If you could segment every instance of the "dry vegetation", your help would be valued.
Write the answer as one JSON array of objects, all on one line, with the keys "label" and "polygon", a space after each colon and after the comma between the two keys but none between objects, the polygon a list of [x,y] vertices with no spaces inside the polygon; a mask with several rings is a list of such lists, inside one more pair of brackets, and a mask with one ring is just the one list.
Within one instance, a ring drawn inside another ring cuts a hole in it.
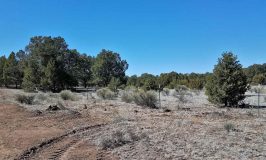
[{"label": "dry vegetation", "polygon": [[[69,91],[65,91],[62,93],[37,93],[27,94],[20,90],[16,90],[0,89],[0,159],[9,159],[20,158],[27,155],[25,151],[35,147],[34,154],[30,154],[29,159],[46,159],[50,158],[73,159],[163,159],[266,159],[266,109],[260,109],[258,114],[258,109],[241,108],[219,108],[209,103],[203,91],[195,91],[165,90],[161,97],[161,108],[156,109],[137,105],[135,101],[137,95],[143,99],[147,97],[147,92],[126,91],[115,95],[110,98],[102,97],[99,93],[73,93]],[[149,101],[156,102],[156,108],[159,106],[158,101],[154,99],[157,93],[150,93]],[[244,101],[256,104],[256,98],[249,97]],[[266,106],[266,103],[261,96],[261,105]],[[50,107],[56,106],[56,109],[46,110]]]}]

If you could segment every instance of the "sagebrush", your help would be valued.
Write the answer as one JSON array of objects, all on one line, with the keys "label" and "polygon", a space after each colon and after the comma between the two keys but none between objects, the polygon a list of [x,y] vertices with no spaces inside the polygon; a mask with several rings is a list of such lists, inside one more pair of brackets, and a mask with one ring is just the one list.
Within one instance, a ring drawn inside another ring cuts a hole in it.
[{"label": "sagebrush", "polygon": [[74,101],[75,99],[75,95],[70,91],[68,90],[64,90],[60,92],[60,95],[63,100],[69,100]]},{"label": "sagebrush", "polygon": [[116,93],[115,93],[109,89],[107,88],[101,88],[103,89],[99,89],[97,92],[97,96],[101,98],[107,100],[105,99],[111,100],[115,98],[116,97]]},{"label": "sagebrush", "polygon": [[157,104],[158,102],[158,98],[155,92],[151,91],[146,91],[148,92],[141,90],[136,92],[135,92],[133,96],[133,101],[138,105],[151,108],[158,108]]},{"label": "sagebrush", "polygon": [[16,100],[21,103],[24,104],[32,105],[35,97],[34,95],[25,95],[19,94],[17,95],[16,96]]}]

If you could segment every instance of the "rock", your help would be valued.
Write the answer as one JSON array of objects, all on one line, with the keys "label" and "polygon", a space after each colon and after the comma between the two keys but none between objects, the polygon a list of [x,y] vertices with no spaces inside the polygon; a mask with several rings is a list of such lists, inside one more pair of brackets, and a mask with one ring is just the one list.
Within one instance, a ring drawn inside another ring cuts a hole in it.
[{"label": "rock", "polygon": [[56,105],[51,105],[45,110],[48,111],[55,111],[62,110]]},{"label": "rock", "polygon": [[42,114],[43,113],[39,110],[35,110],[37,111],[33,111],[33,114],[36,116],[38,116]]},{"label": "rock", "polygon": [[84,109],[88,109],[88,108],[86,104],[84,104]]}]

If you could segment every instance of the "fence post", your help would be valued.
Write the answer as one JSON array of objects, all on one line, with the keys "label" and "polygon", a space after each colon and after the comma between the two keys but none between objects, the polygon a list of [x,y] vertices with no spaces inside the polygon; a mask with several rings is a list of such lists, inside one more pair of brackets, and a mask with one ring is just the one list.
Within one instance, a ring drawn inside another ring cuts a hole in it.
[{"label": "fence post", "polygon": [[160,83],[159,86],[159,105],[161,109],[161,98],[160,94],[161,90]]},{"label": "fence post", "polygon": [[258,94],[258,107],[257,105],[258,109],[258,118],[260,115],[260,110],[259,112],[260,106],[260,93],[261,91],[259,89]]}]

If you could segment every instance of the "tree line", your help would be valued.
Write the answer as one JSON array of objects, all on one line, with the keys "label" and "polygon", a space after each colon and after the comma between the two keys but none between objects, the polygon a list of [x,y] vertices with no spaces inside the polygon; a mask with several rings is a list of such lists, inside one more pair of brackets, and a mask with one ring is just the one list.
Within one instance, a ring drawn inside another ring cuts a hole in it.
[{"label": "tree line", "polygon": [[21,87],[27,91],[41,90],[57,92],[66,89],[70,89],[77,86],[82,86],[86,87],[92,85],[107,86],[113,78],[125,83],[125,72],[128,68],[128,63],[124,60],[122,60],[119,54],[112,51],[106,50],[104,49],[95,57],[85,54],[81,54],[75,49],[69,49],[63,37],[37,36],[31,38],[29,43],[25,48],[25,50],[21,50],[16,53],[12,52],[8,57],[2,56],[0,59],[0,85],[8,87]]},{"label": "tree line", "polygon": [[[179,85],[184,85],[192,89],[201,89],[205,87],[213,73],[198,74],[196,73],[184,74],[175,72],[165,73],[158,75],[154,75],[145,73],[140,76],[135,75],[131,76],[126,76],[126,71],[128,68],[128,64],[126,60],[122,60],[119,54],[112,51],[103,49],[98,55],[94,57],[87,54],[81,54],[75,49],[69,49],[65,40],[61,37],[39,36],[31,37],[29,44],[24,49],[17,52],[11,52],[7,58],[4,56],[0,57],[0,86],[11,87],[21,87],[27,91],[40,90],[57,92],[66,89],[70,89],[74,87],[81,86],[86,87],[91,86],[108,87],[115,89],[120,88],[124,88],[127,86],[133,86],[147,90],[156,90],[164,88],[174,88]],[[247,83],[252,84],[266,84],[266,64],[255,64],[243,69],[243,73],[247,76]]]}]

